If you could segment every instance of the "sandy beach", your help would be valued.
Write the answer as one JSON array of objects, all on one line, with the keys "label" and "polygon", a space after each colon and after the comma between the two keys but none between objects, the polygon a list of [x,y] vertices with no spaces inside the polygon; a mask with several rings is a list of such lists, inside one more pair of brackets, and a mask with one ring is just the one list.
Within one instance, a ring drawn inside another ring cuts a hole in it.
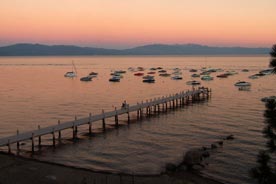
[{"label": "sandy beach", "polygon": [[32,183],[49,184],[63,183],[70,184],[84,184],[88,183],[99,184],[132,184],[136,183],[147,184],[157,183],[162,184],[198,184],[202,183],[207,184],[220,184],[220,182],[215,181],[211,179],[205,178],[197,174],[190,172],[179,172],[171,174],[166,174],[151,176],[135,176],[129,175],[108,173],[100,172],[96,172],[84,169],[71,167],[50,163],[38,161],[31,159],[23,158],[12,155],[8,155],[4,153],[0,153],[0,184],[28,184]]}]

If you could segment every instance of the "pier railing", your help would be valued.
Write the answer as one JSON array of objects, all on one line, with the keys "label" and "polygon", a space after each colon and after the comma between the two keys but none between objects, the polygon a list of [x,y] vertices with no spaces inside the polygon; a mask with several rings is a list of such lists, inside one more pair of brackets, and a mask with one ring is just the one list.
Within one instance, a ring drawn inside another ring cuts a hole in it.
[{"label": "pier railing", "polygon": [[115,110],[107,112],[102,111],[102,113],[96,115],[92,115],[91,112],[88,117],[78,119],[76,118],[72,121],[60,123],[60,120],[57,125],[54,125],[42,128],[38,127],[38,129],[22,133],[17,132],[17,134],[9,137],[0,138],[0,147],[4,146],[8,146],[8,151],[11,152],[11,144],[17,143],[17,149],[19,149],[20,142],[27,140],[32,140],[32,151],[34,151],[34,139],[38,136],[38,141],[39,147],[41,144],[41,136],[49,134],[53,134],[53,146],[55,146],[55,133],[58,132],[58,138],[61,139],[61,131],[63,130],[73,128],[73,138],[76,138],[77,130],[78,126],[88,124],[89,126],[89,133],[92,133],[92,123],[98,121],[102,121],[103,130],[105,130],[105,119],[115,117],[115,125],[118,126],[118,116],[124,114],[128,114],[128,123],[130,119],[129,113],[137,111],[137,119],[141,118],[143,115],[143,110],[146,109],[146,115],[149,115],[153,112],[158,112],[159,114],[161,108],[160,105],[162,105],[162,110],[166,112],[168,108],[174,108],[178,106],[183,105],[188,101],[192,101],[199,100],[207,96],[208,97],[211,91],[209,88],[200,87],[191,91],[182,91],[178,93],[172,95],[156,98],[132,105],[125,104],[119,109],[115,108]]}]

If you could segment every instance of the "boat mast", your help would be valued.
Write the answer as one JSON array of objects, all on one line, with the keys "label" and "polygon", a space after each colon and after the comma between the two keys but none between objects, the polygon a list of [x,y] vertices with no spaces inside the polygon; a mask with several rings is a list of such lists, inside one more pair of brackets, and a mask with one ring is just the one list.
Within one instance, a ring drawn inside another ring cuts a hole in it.
[{"label": "boat mast", "polygon": [[72,61],[72,72],[74,70],[77,75],[77,70],[75,64],[74,66],[74,61]]}]

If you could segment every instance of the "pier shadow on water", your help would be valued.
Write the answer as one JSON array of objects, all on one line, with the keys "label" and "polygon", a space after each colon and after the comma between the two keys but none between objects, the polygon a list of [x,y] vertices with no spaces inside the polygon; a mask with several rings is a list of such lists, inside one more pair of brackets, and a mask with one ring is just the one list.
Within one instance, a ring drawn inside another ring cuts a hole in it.
[{"label": "pier shadow on water", "polygon": [[[25,157],[29,157],[43,161],[51,162],[76,167],[86,168],[95,171],[102,171],[114,173],[122,173],[140,175],[152,175],[159,174],[164,171],[165,166],[171,156],[167,155],[175,154],[168,147],[170,143],[174,138],[183,136],[183,134],[174,130],[179,126],[177,121],[174,117],[184,113],[191,108],[203,106],[207,105],[210,99],[206,98],[199,101],[190,101],[179,107],[172,108],[168,108],[167,111],[162,111],[149,114],[144,114],[141,118],[137,119],[136,113],[131,114],[130,122],[128,122],[126,114],[119,117],[119,127],[115,126],[113,118],[107,119],[105,132],[101,126],[101,122],[97,122],[93,125],[92,134],[88,134],[88,126],[79,126],[76,139],[72,139],[72,130],[66,130],[62,132],[62,139],[57,139],[54,148],[52,145],[52,136],[44,136],[41,147],[36,146],[34,154],[30,149],[30,142],[24,142],[17,154]],[[180,148],[176,158],[173,159],[173,162],[180,162],[184,150]]]}]

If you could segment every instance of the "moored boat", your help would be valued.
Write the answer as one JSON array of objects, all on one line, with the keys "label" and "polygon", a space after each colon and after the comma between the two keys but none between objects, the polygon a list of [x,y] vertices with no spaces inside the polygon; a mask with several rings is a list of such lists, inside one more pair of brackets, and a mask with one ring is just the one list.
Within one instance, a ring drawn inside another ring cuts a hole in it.
[{"label": "moored boat", "polygon": [[212,73],[208,71],[204,71],[199,74],[201,75],[210,75]]},{"label": "moored boat", "polygon": [[222,78],[227,78],[229,75],[225,73],[221,74],[220,74],[215,77]]},{"label": "moored boat", "polygon": [[241,81],[237,82],[233,85],[238,86],[251,86],[251,83],[249,82],[244,81]]},{"label": "moored boat", "polygon": [[147,78],[149,79],[144,79],[143,82],[146,83],[154,83],[155,81],[155,79],[153,78]]},{"label": "moored boat", "polygon": [[67,77],[72,78],[77,76],[77,71],[73,61],[72,62],[72,71],[66,72],[64,75],[64,77]]},{"label": "moored boat", "polygon": [[170,76],[172,74],[164,73],[160,73],[159,76],[166,77]]},{"label": "moored boat", "polygon": [[120,82],[120,77],[116,76],[114,76],[108,80],[111,82]]},{"label": "moored boat", "polygon": [[140,72],[138,73],[133,74],[136,76],[143,76],[145,74]]},{"label": "moored boat", "polygon": [[257,79],[261,76],[259,76],[255,74],[250,76],[247,78],[253,79]]},{"label": "moored boat", "polygon": [[182,72],[178,71],[176,71],[171,74],[175,75],[182,75]]},{"label": "moored boat", "polygon": [[195,77],[200,77],[200,75],[198,74],[192,74],[191,77],[197,78]]},{"label": "moored boat", "polygon": [[202,84],[198,81],[187,81],[186,84],[189,85],[199,85]]},{"label": "moored boat", "polygon": [[99,74],[95,72],[90,72],[89,75],[93,76],[97,76]]},{"label": "moored boat", "polygon": [[224,74],[230,75],[234,75],[239,73],[235,71],[234,71],[228,71]]},{"label": "moored boat", "polygon": [[126,71],[122,70],[117,70],[113,72],[115,73],[122,74],[126,73]]},{"label": "moored boat", "polygon": [[157,72],[161,73],[166,73],[168,71],[164,70],[161,70]]},{"label": "moored boat", "polygon": [[205,75],[201,77],[201,80],[208,81],[213,80],[213,77],[212,77],[208,75]]},{"label": "moored boat", "polygon": [[189,72],[197,72],[197,70],[195,69],[190,69]]},{"label": "moored boat", "polygon": [[269,75],[273,73],[273,68],[271,68],[269,69],[262,70],[258,73],[265,75]]},{"label": "moored boat", "polygon": [[182,80],[183,78],[182,77],[177,75],[178,76],[174,76],[170,79],[177,80]]},{"label": "moored boat", "polygon": [[92,78],[90,75],[85,77],[80,78],[80,81],[92,81],[93,76]]},{"label": "moored boat", "polygon": [[77,74],[73,71],[69,71],[71,72],[66,72],[64,75],[64,77],[67,77],[72,78],[77,76]]}]

